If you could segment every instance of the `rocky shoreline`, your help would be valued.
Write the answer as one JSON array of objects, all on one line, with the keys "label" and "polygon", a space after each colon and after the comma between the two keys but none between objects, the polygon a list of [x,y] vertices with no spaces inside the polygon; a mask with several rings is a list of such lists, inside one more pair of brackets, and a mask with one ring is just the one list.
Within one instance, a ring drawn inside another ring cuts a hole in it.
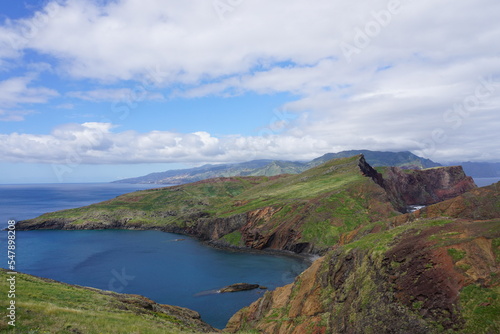
[{"label": "rocky shoreline", "polygon": [[[194,210],[186,215],[180,215],[178,211],[169,208],[167,215],[155,212],[146,215],[140,211],[131,214],[125,210],[122,215],[117,211],[112,215],[101,211],[97,203],[95,211],[90,211],[90,206],[86,217],[79,218],[72,215],[67,218],[56,217],[58,213],[43,215],[38,218],[17,222],[16,230],[52,229],[73,230],[124,229],[133,230],[157,230],[194,237],[214,247],[235,250],[265,250],[282,251],[286,254],[323,255],[334,243],[326,244],[313,241],[303,241],[301,230],[308,219],[311,210],[320,210],[314,208],[316,199],[311,202],[311,209],[302,210],[296,205],[292,204],[290,218],[279,218],[283,210],[290,210],[286,204],[273,204],[230,215],[218,216],[208,212],[206,199],[196,199],[195,203],[204,210]],[[459,195],[476,187],[473,180],[467,177],[460,166],[435,168],[426,170],[404,170],[394,167],[387,168],[383,175],[367,164],[362,155],[351,159],[342,159],[336,164],[317,167],[317,173],[313,176],[317,178],[327,174],[335,174],[356,173],[364,177],[362,189],[348,190],[357,192],[353,194],[345,193],[356,201],[358,196],[368,204],[358,209],[367,211],[364,220],[376,221],[405,212],[410,205],[430,205]],[[239,182],[235,177],[227,180],[204,180],[191,186],[206,187],[212,183],[219,184]],[[306,173],[293,176],[298,182],[304,182],[312,177],[307,175],[316,171],[314,169]],[[156,191],[179,193],[187,186],[175,186]],[[239,232],[239,242],[229,242],[226,236]],[[232,206],[236,209],[247,204],[248,200],[237,200]],[[170,219],[174,223],[164,224],[157,223],[163,219]],[[271,183],[286,179],[284,176],[272,179]],[[342,220],[334,223],[342,225]]]}]

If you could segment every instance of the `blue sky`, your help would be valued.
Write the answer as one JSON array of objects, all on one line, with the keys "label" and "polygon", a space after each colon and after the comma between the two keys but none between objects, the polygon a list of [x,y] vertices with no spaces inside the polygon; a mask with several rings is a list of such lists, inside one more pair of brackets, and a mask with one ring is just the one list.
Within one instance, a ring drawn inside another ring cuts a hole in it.
[{"label": "blue sky", "polygon": [[438,162],[467,161],[500,161],[500,47],[497,42],[500,34],[499,3],[493,0],[465,1],[362,0],[354,3],[333,0],[318,0],[312,4],[304,0],[248,1],[213,0],[160,1],[146,0],[87,1],[81,0],[0,2],[0,183],[71,182],[104,182],[173,168],[261,159],[309,160],[325,153],[351,149],[398,151],[407,150]]}]

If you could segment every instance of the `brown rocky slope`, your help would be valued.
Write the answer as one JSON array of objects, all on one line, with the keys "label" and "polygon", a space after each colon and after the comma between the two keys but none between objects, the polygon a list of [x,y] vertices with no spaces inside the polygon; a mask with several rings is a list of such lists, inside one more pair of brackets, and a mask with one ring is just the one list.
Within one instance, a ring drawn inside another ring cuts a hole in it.
[{"label": "brown rocky slope", "polygon": [[[438,333],[447,332],[474,333],[500,333],[500,203],[499,198],[500,182],[492,186],[473,190],[455,199],[433,205],[425,209],[427,218],[422,218],[423,212],[406,215],[400,226],[394,227],[394,221],[379,222],[359,229],[348,237],[344,236],[344,245],[336,247],[317,261],[291,284],[268,293],[250,306],[235,314],[228,324],[225,331],[257,330],[263,333]],[[464,218],[440,217],[446,213]],[[460,211],[457,203],[467,203]]]}]

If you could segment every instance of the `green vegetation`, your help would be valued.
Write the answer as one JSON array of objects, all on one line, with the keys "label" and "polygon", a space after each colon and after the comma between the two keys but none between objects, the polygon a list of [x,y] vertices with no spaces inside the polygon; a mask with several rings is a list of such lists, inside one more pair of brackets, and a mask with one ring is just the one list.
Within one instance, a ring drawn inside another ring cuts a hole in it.
[{"label": "green vegetation", "polygon": [[223,207],[229,201],[247,189],[267,180],[263,176],[253,178],[240,178],[228,180],[224,182],[214,182],[198,183],[181,186],[161,188],[139,191],[119,196],[114,199],[84,207],[50,213],[41,216],[36,220],[65,219],[75,224],[99,222],[109,223],[113,221],[124,221],[128,224],[157,225],[176,225],[181,224],[188,220],[190,216],[202,212],[209,214],[219,212],[216,208]]},{"label": "green vegetation", "polygon": [[492,240],[492,247],[496,260],[496,261],[500,263],[500,238],[497,238]]},{"label": "green vegetation", "polygon": [[[15,327],[9,326],[4,319],[0,322],[0,331],[8,333],[115,333],[146,333],[167,333],[196,333],[203,329],[210,329],[210,327],[198,320],[192,319],[195,312],[180,308],[159,305],[143,297],[135,295],[126,295],[65,284],[24,274],[16,273],[16,318]],[[6,291],[7,273],[1,269],[0,291]],[[5,298],[0,298],[0,305],[3,319],[9,301]]]},{"label": "green vegetation", "polygon": [[464,258],[467,252],[453,248],[449,248],[447,251],[448,253],[452,258],[454,262],[457,262]]},{"label": "green vegetation", "polygon": [[462,314],[466,322],[464,328],[463,333],[479,334],[496,333],[500,333],[500,285],[492,288],[484,288],[478,285],[469,285],[460,291],[460,304],[462,308]]},{"label": "green vegetation", "polygon": [[[178,186],[145,190],[119,196],[117,198],[85,207],[45,214],[26,223],[34,226],[38,223],[59,221],[65,224],[80,225],[85,224],[87,228],[105,228],[111,226],[138,228],[164,227],[171,228],[187,228],[196,225],[199,218],[227,218],[267,208],[273,208],[272,212],[253,222],[254,226],[259,226],[259,233],[270,236],[280,225],[293,224],[292,228],[296,233],[297,243],[311,243],[318,249],[326,249],[336,243],[342,234],[351,231],[364,224],[370,223],[394,214],[394,210],[379,186],[359,171],[360,155],[348,158],[333,160],[297,175],[287,175],[269,178],[265,176],[220,178]],[[222,240],[234,246],[243,246],[244,235],[234,232],[230,235],[220,235]]]},{"label": "green vegetation", "polygon": [[457,267],[458,268],[463,271],[465,272],[470,269],[472,268],[472,266],[468,264],[461,264],[457,265]]},{"label": "green vegetation", "polygon": [[418,310],[420,310],[421,309],[423,305],[423,301],[417,301],[412,304],[413,309]]},{"label": "green vegetation", "polygon": [[311,242],[322,248],[326,247],[330,245],[334,245],[338,240],[342,230],[338,227],[331,224],[329,220],[315,223],[311,222],[305,225],[302,234],[302,240],[306,242]]},{"label": "green vegetation", "polygon": [[[447,316],[434,318],[430,315],[426,301],[413,297],[421,293],[420,297],[429,298],[424,289],[431,289],[428,293],[432,295],[432,287],[424,285],[417,287],[422,281],[419,275],[443,275],[451,279],[452,272],[446,273],[446,269],[432,258],[433,250],[440,248],[448,252],[455,262],[465,259],[468,254],[457,246],[448,249],[449,245],[468,243],[477,238],[498,236],[500,232],[498,221],[472,222],[437,218],[419,220],[387,230],[364,235],[326,254],[317,279],[322,287],[321,300],[324,310],[331,321],[327,331],[336,332],[335,324],[348,322],[351,328],[362,328],[363,332],[385,332],[384,324],[375,324],[373,320],[382,318],[389,319],[393,313],[392,304],[385,304],[384,300],[391,300],[393,292],[401,298],[401,303],[398,307],[401,318],[414,319],[415,323],[427,324],[433,329],[428,332],[446,333],[450,332],[471,333],[500,333],[500,288],[497,275],[492,268],[491,279],[486,285],[469,285],[462,289],[456,309],[457,314],[465,320],[465,324],[453,323]],[[462,263],[456,267],[464,276],[469,269],[483,268],[484,263]],[[406,252],[417,239],[421,242],[426,239],[431,241],[422,249],[422,253]],[[393,253],[406,254],[402,262],[388,261],[388,255]],[[371,230],[380,223],[371,223],[360,229],[357,234]],[[498,252],[498,237],[492,240],[493,252]],[[423,256],[431,256],[430,262],[424,263],[418,260]],[[408,282],[409,287],[401,291],[402,282]],[[406,324],[410,320],[399,320],[395,318],[394,322],[401,321]],[[389,273],[390,278],[382,278]],[[431,274],[422,274],[428,270]],[[401,280],[405,275],[409,278]]]},{"label": "green vegetation", "polygon": [[223,237],[222,239],[231,245],[239,247],[243,246],[242,239],[242,235],[240,231],[235,231],[233,232],[228,234]]}]

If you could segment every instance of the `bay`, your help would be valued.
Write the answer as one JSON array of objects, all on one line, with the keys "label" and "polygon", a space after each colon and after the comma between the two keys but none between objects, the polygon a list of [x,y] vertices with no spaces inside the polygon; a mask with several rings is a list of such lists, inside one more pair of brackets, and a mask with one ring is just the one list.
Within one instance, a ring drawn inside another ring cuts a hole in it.
[{"label": "bay", "polygon": [[[211,248],[190,237],[156,231],[107,230],[94,231],[18,231],[16,235],[16,270],[27,273],[68,283],[125,293],[130,293],[143,295],[159,303],[187,307],[200,313],[203,320],[215,327],[222,329],[233,313],[261,297],[265,290],[256,290],[222,294],[216,291],[227,285],[243,282],[259,284],[272,289],[289,283],[309,265],[309,261],[289,256],[234,252]],[[85,205],[111,198],[123,193],[142,188],[146,185],[98,184],[58,185],[0,185],[1,218],[5,228],[9,219],[19,220],[35,217],[41,213]],[[0,267],[7,268],[6,247],[0,250]],[[1,234],[1,245],[6,245],[6,232]]]}]

